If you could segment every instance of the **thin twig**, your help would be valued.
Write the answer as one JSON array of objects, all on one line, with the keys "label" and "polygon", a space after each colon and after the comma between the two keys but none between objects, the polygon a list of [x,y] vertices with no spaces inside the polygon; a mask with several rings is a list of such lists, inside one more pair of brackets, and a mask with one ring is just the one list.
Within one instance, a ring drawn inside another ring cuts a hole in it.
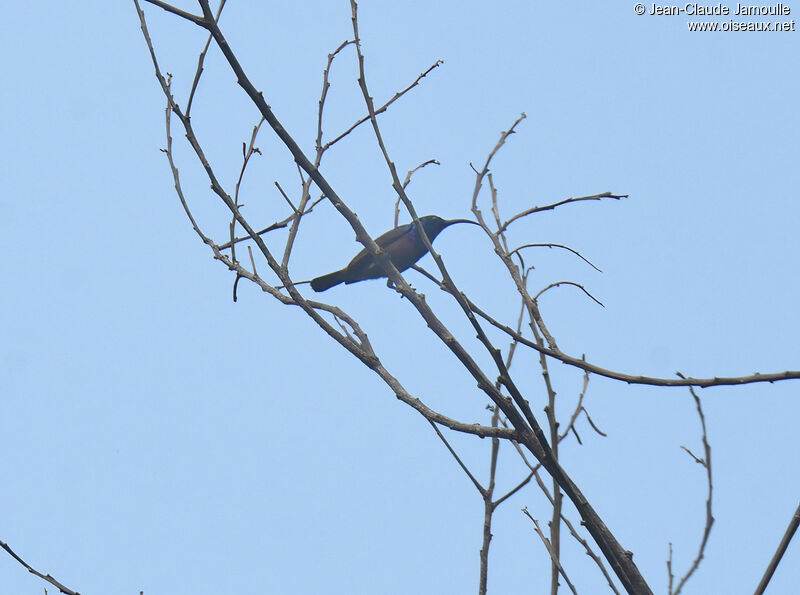
[{"label": "thin twig", "polygon": [[455,451],[434,422],[429,419],[429,422],[440,439],[461,468],[471,481],[481,495],[485,494],[486,490],[474,476],[462,460]]},{"label": "thin twig", "polygon": [[597,299],[590,293],[580,284],[570,281],[560,281],[558,282],[551,283],[541,290],[533,297],[534,301],[538,300],[540,296],[550,289],[559,287],[562,285],[569,285],[574,286],[578,288],[582,291],[591,299],[595,302],[602,307],[605,307],[604,304]]},{"label": "thin twig", "polygon": [[[490,190],[491,210],[493,216],[498,230],[500,226],[500,217],[498,197],[498,192],[494,182],[494,178],[491,171],[487,171],[486,175],[489,185]],[[507,253],[508,251],[508,240],[504,233],[500,232],[497,235],[502,246],[503,251]],[[518,251],[517,253],[524,269],[524,262]]]},{"label": "thin twig", "polygon": [[627,195],[620,195],[609,192],[605,192],[599,194],[587,196],[569,198],[547,205],[541,207],[535,206],[519,213],[513,216],[502,225],[498,232],[504,232],[509,225],[518,220],[534,213],[551,210],[563,205],[577,202],[601,200],[605,198],[610,198],[618,200],[629,196]]},{"label": "thin twig", "polygon": [[[401,91],[396,93],[392,98],[374,111],[374,115],[379,115],[386,111],[389,106],[420,83],[420,81],[436,68],[443,64],[443,60],[439,59],[427,69],[423,72],[409,85]],[[353,124],[343,132],[323,146],[323,150],[326,150],[341,140],[348,135],[359,126],[370,120],[370,113]]]},{"label": "thin twig", "polygon": [[[403,189],[407,188],[410,183],[412,175],[417,171],[431,164],[440,165],[439,161],[435,159],[430,159],[408,171],[405,179],[402,184]],[[397,227],[399,222],[399,205],[401,201],[399,195],[395,202],[394,219],[394,227]]]},{"label": "thin twig", "polygon": [[[602,558],[595,553],[584,538],[580,536],[574,526],[568,518],[562,514],[561,520],[567,527],[574,539],[580,543],[585,549],[587,554],[596,564],[603,575],[606,579],[611,589],[614,593],[618,593],[611,577],[605,567]],[[550,503],[553,504],[554,499],[539,475],[535,470],[534,477],[538,485]]]},{"label": "thin twig", "polygon": [[599,427],[594,423],[589,414],[584,408],[583,411],[587,418],[587,420],[590,425],[594,431],[603,437],[607,437],[607,434],[599,429]]},{"label": "thin twig", "polygon": [[318,104],[317,133],[315,144],[318,154],[323,153],[328,147],[322,147],[323,126],[322,126],[324,107],[328,91],[330,87],[329,76],[332,65],[335,58],[345,47],[354,43],[354,40],[345,40],[332,52],[328,54],[326,67],[323,71],[323,82],[321,95]]},{"label": "thin twig", "polygon": [[[701,433],[704,452],[704,459],[698,458],[685,447],[681,447],[692,456],[694,460],[705,468],[707,481],[706,518],[705,524],[697,555],[683,577],[680,580],[674,591],[670,590],[670,595],[678,595],[683,587],[699,566],[704,556],[704,552],[707,544],[714,521],[712,510],[712,500],[713,492],[712,469],[711,450],[708,440],[705,419],[700,399],[692,387],[688,387],[694,400],[701,426]],[[670,543],[670,561],[668,565],[670,589],[672,584],[671,560],[672,556],[672,547]],[[682,373],[677,375],[683,377]]]},{"label": "thin twig", "polygon": [[[285,245],[281,266],[288,267],[294,244],[300,229],[300,225],[304,215],[312,210],[317,201],[316,200],[306,212],[305,208],[311,199],[311,193],[312,177],[304,175],[300,162],[296,163],[301,187],[301,195],[298,209],[293,207],[294,212]],[[318,102],[317,131],[315,142],[316,151],[313,166],[315,170],[319,168],[327,148],[321,146],[323,131],[323,124],[324,112],[327,96],[331,85],[329,78],[334,60],[345,47],[355,42],[351,40],[345,40],[332,52],[328,54],[326,66],[323,70],[323,79],[321,95]],[[324,191],[319,200],[325,197]],[[287,200],[288,196],[281,190]]]},{"label": "thin twig", "polygon": [[550,542],[543,533],[538,522],[530,513],[526,507],[521,510],[534,524],[535,531],[545,546],[554,566],[564,579],[571,591],[576,595],[578,594],[574,586],[569,579],[558,558],[558,554],[553,548]]},{"label": "thin twig", "polygon": [[[243,207],[239,199],[241,185],[251,157],[255,154],[261,155],[260,149],[255,146],[255,141],[261,126],[264,121],[263,116],[258,124],[254,126],[250,140],[249,145],[242,144],[243,161],[238,178],[235,184],[234,197],[234,203],[237,208]],[[235,213],[232,217],[230,225],[230,238],[231,258],[235,263],[236,259],[235,248],[236,243],[235,238],[236,218]],[[234,287],[234,301],[236,301],[236,292]],[[236,282],[239,281],[237,276]],[[188,112],[186,117],[188,118]]]},{"label": "thin twig", "polygon": [[[209,34],[203,49],[199,54],[198,63],[195,75],[189,95],[185,112],[188,117],[191,113],[191,109],[195,95],[203,70],[204,60],[213,37]],[[219,22],[221,14],[227,0],[221,0],[219,7],[215,16],[215,20]]]},{"label": "thin twig", "polygon": [[602,270],[596,266],[577,251],[565,245],[553,243],[528,243],[530,244],[525,244],[509,252],[509,255],[513,255],[521,251],[521,250],[533,247],[537,247],[560,248],[569,251],[577,256],[597,271],[602,273]]},{"label": "thin twig", "polygon": [[275,181],[274,183],[280,193],[292,210],[295,215],[299,212],[297,208],[293,203],[278,181]]},{"label": "thin twig", "polygon": [[[275,230],[286,228],[293,219],[295,215],[293,214],[280,221],[277,221],[266,227],[253,233],[260,236]],[[219,245],[220,250],[224,250],[229,248],[234,244],[253,239],[250,235],[238,237],[231,242],[230,241]],[[322,196],[311,203],[311,205],[301,213],[305,215],[311,212],[315,206],[326,198]]]},{"label": "thin twig", "polygon": [[[182,10],[165,2],[162,0],[145,0],[149,3],[159,7],[170,13],[190,21],[203,28],[208,28],[208,24],[204,18]],[[136,0],[134,0],[138,10],[141,11]]]},{"label": "thin twig", "polygon": [[[554,350],[559,350],[556,341],[545,325],[535,301],[529,295],[521,274],[508,252],[508,244],[502,227],[495,233],[490,233],[478,204],[478,200],[484,179],[490,174],[489,167],[494,157],[503,146],[508,138],[515,133],[516,126],[527,116],[523,112],[508,130],[501,132],[498,142],[489,154],[481,170],[477,170],[473,165],[472,168],[476,175],[472,198],[471,209],[478,222],[489,235],[494,245],[495,252],[499,255],[506,267],[535,324],[544,336],[550,348]],[[499,220],[499,215],[493,183],[491,183],[492,191],[492,209],[496,219]],[[521,258],[518,252],[517,257]]]},{"label": "thin twig", "polygon": [[498,506],[515,494],[528,484],[533,477],[536,471],[531,470],[528,474],[523,480],[510,490],[501,497],[494,501],[494,506],[497,507]]},{"label": "thin twig", "polygon": [[[583,409],[583,402],[589,383],[589,374],[584,371],[583,378],[583,384],[582,389],[579,394],[576,406],[564,430],[559,437],[558,441],[560,442],[565,438],[571,430],[574,431],[574,427],[578,416]],[[577,432],[574,432],[579,444],[581,443],[580,439],[577,434]]]}]

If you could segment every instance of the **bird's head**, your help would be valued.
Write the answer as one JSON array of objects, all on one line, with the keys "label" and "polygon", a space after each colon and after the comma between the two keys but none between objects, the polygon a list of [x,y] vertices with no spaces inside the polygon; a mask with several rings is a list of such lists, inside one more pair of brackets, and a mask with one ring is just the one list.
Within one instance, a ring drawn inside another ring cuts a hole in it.
[{"label": "bird's head", "polygon": [[432,241],[442,230],[450,225],[458,223],[466,223],[479,225],[477,222],[465,219],[459,219],[447,220],[435,215],[427,215],[419,218],[419,219],[430,241]]}]

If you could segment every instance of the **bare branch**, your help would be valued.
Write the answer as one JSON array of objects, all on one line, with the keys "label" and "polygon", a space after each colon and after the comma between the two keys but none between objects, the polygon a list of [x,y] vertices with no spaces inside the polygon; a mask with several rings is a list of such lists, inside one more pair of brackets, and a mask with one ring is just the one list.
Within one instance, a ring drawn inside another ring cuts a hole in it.
[{"label": "bare branch", "polygon": [[[491,442],[489,469],[489,483],[487,489],[482,494],[484,509],[484,513],[481,549],[479,553],[480,564],[479,581],[479,595],[486,595],[488,587],[488,575],[489,553],[492,537],[492,523],[494,511],[500,504],[527,484],[530,479],[530,475],[515,488],[495,502],[492,501],[496,484],[496,478],[500,444],[498,439],[493,438]],[[502,422],[499,408],[495,405],[486,405],[492,413],[491,420],[491,427],[498,427]],[[505,362],[506,368],[511,367],[516,349],[516,341],[511,340]],[[501,390],[501,381],[499,377],[495,383],[495,388]],[[518,331],[521,327],[522,321],[522,311],[518,319]],[[514,443],[515,447],[519,450],[519,445]]]},{"label": "bare branch", "polygon": [[333,52],[328,55],[327,64],[323,72],[323,81],[322,90],[319,102],[317,125],[317,134],[315,144],[317,151],[319,157],[332,143],[322,148],[322,140],[323,130],[322,126],[324,107],[330,85],[329,79],[329,75],[334,58],[347,46],[355,42],[352,40],[344,40]]},{"label": "bare branch", "polygon": [[[472,210],[477,220],[490,237],[494,245],[495,251],[504,263],[520,295],[523,299],[534,325],[540,329],[551,349],[559,350],[554,338],[545,325],[537,305],[528,293],[524,279],[507,250],[507,241],[501,229],[494,233],[490,232],[477,202],[483,183],[483,179],[489,175],[489,166],[493,158],[504,144],[509,136],[514,133],[516,126],[527,116],[523,113],[508,130],[501,132],[498,142],[489,154],[486,160],[482,170],[478,171],[473,167],[476,177],[472,200]],[[496,219],[499,220],[499,209],[497,205],[496,192],[490,178],[490,183],[492,190],[492,211]]]},{"label": "bare branch", "polygon": [[518,484],[497,500],[494,502],[494,506],[496,507],[515,494],[528,484],[533,477],[536,471],[531,470],[525,478]]},{"label": "bare branch", "polygon": [[[583,402],[589,383],[589,374],[584,371],[583,380],[583,384],[581,392],[579,394],[576,406],[564,430],[557,441],[561,442],[566,437],[570,430],[574,430],[575,423],[579,414],[583,409]],[[581,441],[576,432],[575,431],[576,437],[580,445]]]},{"label": "bare branch", "polygon": [[490,152],[481,171],[477,171],[471,164],[471,166],[477,177],[472,199],[472,208],[474,212],[477,208],[477,200],[482,184],[482,180],[489,172],[489,166],[493,158],[505,143],[509,136],[516,132],[516,128],[527,116],[523,112],[515,121],[510,128],[506,131],[501,132],[500,138],[495,146]]},{"label": "bare branch", "polygon": [[454,458],[458,464],[468,477],[481,495],[485,494],[486,490],[474,476],[467,467],[455,451],[439,429],[437,425],[429,419],[429,422],[433,428],[437,435]]},{"label": "bare branch", "polygon": [[419,170],[429,165],[440,165],[439,161],[435,159],[430,159],[426,161],[415,167],[408,172],[406,177],[402,184],[403,188],[407,188],[411,180],[412,175]]},{"label": "bare branch", "polygon": [[774,373],[755,373],[748,376],[701,378],[687,377],[674,379],[627,374],[600,367],[583,359],[570,356],[560,351],[556,351],[535,343],[490,316],[470,301],[472,310],[491,324],[517,340],[519,343],[571,366],[584,370],[588,372],[630,384],[639,384],[675,387],[682,387],[691,386],[705,388],[714,386],[737,385],[765,382],[771,383],[791,379],[800,379],[800,370],[790,370]]},{"label": "bare branch", "polygon": [[299,212],[285,191],[284,191],[279,182],[275,181],[274,183],[280,193],[292,210],[295,215]]},{"label": "bare branch", "polygon": [[509,252],[509,255],[513,255],[524,249],[532,247],[537,247],[560,248],[570,251],[597,271],[602,273],[602,270],[596,266],[577,251],[567,246],[553,243],[531,243],[529,244],[525,244]]},{"label": "bare branch", "polygon": [[[336,339],[343,346],[377,374],[389,387],[398,399],[414,409],[429,421],[456,431],[477,436],[482,438],[491,437],[514,441],[520,439],[516,430],[503,427],[493,427],[464,423],[448,417],[430,408],[419,399],[407,392],[400,382],[381,365],[370,344],[367,335],[351,317],[339,308],[328,304],[309,300],[305,302],[311,308],[327,312],[344,321],[350,326],[360,343],[355,343],[351,340],[344,341]],[[286,305],[302,306],[291,297],[281,293],[262,279],[238,264],[233,262],[224,253],[217,251],[214,257],[240,276],[253,282],[265,291]]]},{"label": "bare branch", "polygon": [[553,548],[550,542],[543,533],[537,520],[531,515],[526,507],[521,510],[534,524],[535,531],[545,546],[552,561],[572,592],[577,595],[577,591],[567,576],[558,558],[558,554]]},{"label": "bare branch", "polygon": [[[209,35],[203,49],[199,54],[198,63],[195,75],[188,99],[186,110],[186,115],[190,116],[194,97],[199,84],[200,78],[202,74],[204,61],[213,36]],[[215,19],[218,22],[225,4],[226,0],[221,0]]]},{"label": "bare branch", "polygon": [[[202,232],[193,216],[183,193],[178,169],[175,163],[172,149],[171,122],[172,105],[174,104],[174,99],[171,94],[171,79],[161,77],[156,62],[156,70],[162,82],[162,88],[167,98],[167,105],[165,109],[165,123],[167,146],[163,151],[166,154],[171,171],[173,175],[173,183],[180,202],[194,230],[206,245],[213,245],[213,241]],[[152,47],[149,42],[146,27],[142,27],[152,53]],[[155,63],[155,56],[153,52],[152,56]]]},{"label": "bare branch", "polygon": [[[241,208],[243,206],[239,199],[241,185],[248,165],[252,156],[255,154],[261,155],[260,149],[255,146],[255,141],[261,126],[264,121],[263,117],[253,129],[249,145],[242,144],[243,161],[238,178],[235,184],[234,197],[234,203],[237,208]],[[234,214],[230,224],[230,239],[229,244],[231,248],[231,260],[236,261],[235,249],[236,239],[235,241],[236,218]],[[236,290],[234,287],[234,301],[236,301]],[[237,283],[239,278],[237,275],[236,281]],[[251,261],[252,259],[252,250],[251,252]],[[189,117],[187,112],[186,117]]]},{"label": "bare branch", "polygon": [[[147,2],[163,9],[168,12],[190,21],[199,26],[204,28],[208,28],[207,24],[204,18],[182,10],[161,0],[144,0]],[[134,0],[138,11],[141,12],[137,0]]]},{"label": "bare branch", "polygon": [[[712,501],[713,491],[712,472],[711,449],[708,441],[704,414],[702,408],[700,399],[692,387],[688,387],[695,402],[702,432],[702,440],[704,451],[704,459],[700,459],[693,454],[685,447],[681,447],[691,455],[696,462],[702,465],[706,471],[707,482],[706,519],[704,528],[697,554],[691,565],[673,592],[671,589],[673,579],[671,569],[672,547],[670,543],[670,561],[668,565],[669,575],[670,595],[678,595],[687,581],[694,573],[702,560],[714,520],[712,512]],[[679,376],[683,377],[679,372]]]},{"label": "bare branch", "polygon": [[[277,221],[266,227],[260,230],[255,232],[255,234],[260,236],[266,233],[279,229],[286,228],[293,219],[295,215],[291,215],[282,220]],[[224,250],[230,248],[233,244],[252,239],[250,235],[238,237],[231,241],[219,245],[220,250]],[[325,197],[321,196],[312,203],[309,207],[301,213],[305,215],[311,212],[315,206],[325,199]]]},{"label": "bare branch", "polygon": [[599,568],[601,572],[606,579],[610,588],[614,593],[619,594],[617,589],[613,582],[611,577],[608,573],[602,560],[591,548],[586,540],[578,534],[573,525],[565,516],[562,516],[562,521],[567,527],[574,539],[582,545],[586,551],[586,553],[595,563]]},{"label": "bare branch", "polygon": [[791,519],[784,535],[780,542],[776,552],[771,559],[765,572],[755,592],[755,595],[763,595],[774,573],[795,533],[800,525],[800,506],[799,504]]},{"label": "bare branch", "polygon": [[[792,379],[800,379],[800,371],[788,370],[783,372],[762,374],[757,372],[751,376],[729,377],[697,378],[690,377],[676,378],[662,378],[628,374],[604,368],[586,361],[585,356],[578,358],[570,356],[560,351],[555,351],[528,339],[520,333],[495,319],[467,298],[465,298],[473,312],[523,345],[560,361],[565,364],[575,367],[590,373],[631,384],[639,384],[674,387],[681,387],[692,386],[704,388],[715,386],[734,385],[739,385],[762,382],[774,382]],[[444,291],[449,291],[444,283],[416,264],[412,268],[426,276]],[[597,432],[605,436],[603,432],[595,427]]]},{"label": "bare branch", "polygon": [[257,271],[256,266],[253,255],[251,246],[247,246],[250,259],[252,268],[254,275],[258,275]]},{"label": "bare branch", "polygon": [[519,213],[515,215],[505,222],[498,231],[501,233],[506,230],[508,226],[519,219],[538,212],[552,210],[560,206],[567,204],[584,201],[595,200],[601,200],[605,198],[610,198],[618,200],[629,196],[627,195],[619,195],[608,192],[588,196],[569,198],[547,205],[541,207],[536,206]]},{"label": "bare branch", "polygon": [[[403,189],[407,188],[410,183],[412,175],[417,171],[431,164],[440,165],[439,161],[435,159],[430,159],[408,171],[405,179],[402,184]],[[394,221],[394,226],[397,227],[399,222],[399,205],[401,201],[399,195],[395,202]]]},{"label": "bare branch", "polygon": [[598,300],[581,285],[577,283],[569,281],[561,281],[552,283],[547,286],[537,293],[533,298],[535,302],[540,296],[550,289],[558,287],[562,285],[569,285],[574,286],[580,289],[591,299],[595,302],[602,307],[605,307],[603,303]]},{"label": "bare branch", "polygon": [[[514,404],[494,387],[471,355],[452,335],[421,296],[410,288],[388,258],[379,262],[396,290],[409,300],[431,329],[476,380],[480,389],[485,392],[512,422],[513,426],[519,431],[532,430],[531,440],[525,443],[541,458],[546,457],[547,449],[546,440],[530,410],[526,401],[514,385],[505,369],[499,350],[493,347],[451,279],[440,257],[433,247],[422,226],[419,222],[419,218],[399,179],[396,168],[387,151],[375,114],[373,101],[367,86],[364,65],[364,57],[361,50],[357,16],[357,2],[351,0],[352,23],[359,65],[359,83],[378,145],[391,175],[393,187],[418,226],[419,236],[442,274],[445,282],[451,289],[451,293],[464,312],[501,373],[505,385],[509,390]],[[513,404],[517,405],[523,413],[514,408]]]},{"label": "bare branch", "polygon": [[[488,172],[487,175],[490,191],[491,203],[491,211],[498,229],[499,229],[501,225],[500,220],[499,205],[497,197],[498,193],[495,186],[492,172]],[[504,251],[508,252],[508,244],[507,239],[504,234],[498,234],[503,247]],[[508,255],[513,255],[513,252]],[[522,261],[521,255],[520,260]],[[524,268],[524,261],[523,266]]]},{"label": "bare branch", "polygon": [[0,547],[6,551],[16,560],[31,573],[57,587],[62,594],[69,595],[81,595],[76,591],[70,589],[61,583],[49,574],[44,574],[38,571],[22,559],[19,555],[14,552],[8,544],[0,540]]},{"label": "bare branch", "polygon": [[[427,69],[423,72],[409,85],[401,91],[396,93],[393,97],[376,110],[374,112],[375,115],[379,115],[386,111],[390,105],[409,91],[419,84],[420,81],[436,68],[443,64],[443,60],[439,59]],[[353,124],[346,130],[324,145],[323,150],[326,150],[339,141],[348,135],[360,125],[370,120],[370,115],[368,114]]]},{"label": "bare branch", "polygon": [[583,411],[587,418],[587,420],[590,425],[595,432],[604,437],[607,437],[607,434],[600,430],[595,423],[594,423],[589,414],[584,407]]},{"label": "bare branch", "polygon": [[[587,554],[596,564],[607,581],[611,589],[614,593],[618,592],[600,557],[595,553],[584,538],[580,536],[570,520],[562,514],[561,520],[568,528],[573,538],[583,546]],[[553,504],[554,498],[545,485],[537,472],[534,472],[534,476],[538,485],[550,503]]]},{"label": "bare branch", "polygon": [[[322,146],[322,116],[331,61],[330,56],[325,73],[318,121],[315,164],[311,162],[271,111],[263,96],[249,80],[219,28],[207,0],[199,0],[203,13],[202,20],[157,0],[148,0],[153,4],[196,23],[209,31],[235,74],[238,82],[288,149],[297,164],[303,190],[300,202],[283,224],[291,227],[282,262],[276,260],[257,231],[247,221],[240,211],[238,192],[232,200],[215,176],[193,132],[190,121],[173,100],[168,82],[162,84],[170,109],[183,123],[189,141],[210,180],[212,189],[231,212],[234,223],[242,226],[247,236],[262,253],[270,268],[287,290],[268,284],[256,274],[254,260],[252,272],[242,267],[233,254],[225,256],[221,249],[199,231],[183,201],[187,214],[199,235],[211,248],[215,257],[238,276],[249,280],[283,303],[300,307],[327,333],[378,375],[394,392],[398,398],[421,413],[429,422],[474,435],[512,440],[515,446],[523,445],[537,458],[572,501],[626,589],[638,593],[650,593],[649,589],[632,561],[558,463],[556,450],[550,447],[526,400],[515,384],[499,350],[492,345],[476,315],[510,335],[513,347],[520,343],[540,352],[544,371],[549,357],[590,372],[624,381],[667,386],[702,386],[701,381],[685,377],[671,383],[611,372],[561,353],[541,318],[535,298],[531,298],[526,287],[527,271],[521,275],[512,258],[520,249],[510,253],[503,233],[511,223],[536,212],[572,202],[625,197],[609,193],[568,199],[543,207],[534,207],[516,215],[501,224],[489,163],[524,115],[505,132],[477,176],[473,207],[476,217],[493,240],[517,285],[530,320],[535,341],[525,339],[519,329],[514,331],[482,314],[456,287],[422,229],[421,238],[442,273],[441,286],[450,293],[461,307],[499,371],[498,383],[494,384],[468,351],[458,342],[429,307],[423,296],[411,289],[387,255],[367,233],[356,216],[333,190],[318,168],[323,151],[341,138]],[[512,427],[470,425],[442,416],[411,396],[383,366],[359,326],[336,307],[305,299],[289,275],[288,260],[293,240],[308,201],[312,182],[350,224],[358,239],[384,271],[398,292],[413,305],[430,328],[475,379],[479,388],[493,401],[497,418],[501,411]],[[408,197],[385,147],[377,122],[378,113],[368,92],[364,71],[364,58],[361,52],[355,2],[351,0],[354,35],[353,42],[344,42],[333,55],[350,43],[355,44],[359,62],[359,82],[369,114],[343,135],[369,119],[392,176],[393,186],[416,223],[419,219]],[[492,200],[498,231],[493,234],[484,223],[477,208],[477,197],[483,178],[488,176],[493,195]],[[769,379],[760,375],[756,381],[784,379],[788,373],[800,379],[800,372],[785,372],[781,378]],[[417,78],[410,88],[437,66],[438,62]],[[558,433],[551,431],[551,437],[557,448]],[[238,240],[232,232],[229,246],[233,247]],[[726,383],[716,378],[706,386]],[[153,53],[144,25],[143,13],[139,10],[150,49]],[[154,57],[157,77],[163,80]],[[552,555],[555,563],[558,557],[557,546]],[[394,97],[387,105],[405,93],[407,89]],[[177,169],[172,169],[178,187]],[[171,140],[167,148],[171,160]],[[332,314],[337,324],[329,323]],[[745,383],[740,377],[735,384]]]}]

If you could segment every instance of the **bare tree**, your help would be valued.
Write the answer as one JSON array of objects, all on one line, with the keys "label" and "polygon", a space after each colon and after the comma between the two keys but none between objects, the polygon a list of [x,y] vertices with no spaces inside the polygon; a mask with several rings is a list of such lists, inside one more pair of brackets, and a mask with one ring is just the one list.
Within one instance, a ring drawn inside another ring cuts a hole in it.
[{"label": "bare tree", "polygon": [[[170,78],[162,73],[140,7],[141,24],[167,104],[167,154],[179,198],[198,236],[211,250],[214,257],[235,273],[235,284],[245,278],[285,305],[300,307],[321,329],[381,378],[398,398],[424,416],[475,486],[484,502],[484,536],[481,552],[479,593],[486,593],[492,515],[495,509],[534,478],[553,505],[548,538],[531,515],[552,561],[551,593],[558,591],[559,575],[574,590],[560,561],[562,523],[582,543],[614,591],[613,581],[604,566],[607,562],[625,590],[631,593],[650,593],[650,589],[634,564],[632,554],[623,548],[564,469],[558,458],[558,444],[571,434],[579,439],[576,422],[583,416],[598,433],[582,401],[592,373],[624,382],[666,386],[702,387],[800,378],[800,372],[792,371],[727,378],[656,378],[608,370],[560,350],[540,311],[538,301],[545,292],[569,284],[594,299],[584,287],[571,281],[560,281],[533,292],[528,286],[527,252],[541,246],[566,250],[593,266],[583,255],[566,246],[554,244],[510,245],[506,232],[517,222],[538,213],[585,201],[618,200],[626,196],[610,192],[559,200],[543,206],[533,206],[511,216],[503,216],[490,164],[525,117],[523,113],[499,138],[481,166],[473,167],[475,179],[470,209],[501,260],[518,295],[521,309],[513,326],[474,302],[452,279],[442,258],[435,250],[406,190],[414,171],[434,161],[428,161],[410,170],[403,181],[381,133],[379,116],[440,64],[438,60],[405,88],[378,107],[370,93],[360,41],[356,3],[351,0],[353,37],[330,53],[323,75],[316,130],[315,155],[308,157],[271,110],[263,94],[255,88],[217,24],[223,1],[215,16],[207,1],[200,0],[201,15],[191,14],[159,0],[147,1],[208,31],[208,40],[200,58],[184,112],[173,95]],[[320,200],[328,200],[351,226],[368,257],[389,280],[389,284],[415,308],[420,317],[476,382],[479,392],[490,400],[490,423],[485,425],[454,419],[428,406],[384,366],[359,323],[339,306],[310,299],[290,275],[287,267],[300,227]],[[299,168],[301,180],[300,200],[295,204],[278,184],[278,190],[289,207],[285,217],[266,226],[253,222],[242,212],[238,182],[233,194],[223,187],[207,159],[189,117],[207,48],[213,43],[223,53],[239,84],[262,115],[243,154],[240,183],[252,156],[257,152],[256,139],[264,121],[279,138]],[[414,266],[446,293],[471,326],[493,364],[491,370],[478,364],[477,356],[462,345],[420,293],[410,287],[387,252],[370,237],[349,205],[341,198],[319,170],[326,152],[360,125],[370,125],[397,198],[395,222],[401,207],[407,212],[438,269],[434,274]],[[183,192],[172,152],[171,118],[177,118],[194,153],[201,162],[214,192],[231,213],[230,236],[224,243],[211,238],[198,226]],[[323,119],[332,63],[341,52],[352,47],[355,51],[366,115],[330,140],[323,139]],[[537,351],[548,397],[544,422],[539,422],[510,370],[515,353],[520,347]],[[584,372],[584,388],[567,423],[558,422],[555,411],[556,392],[551,383],[548,368],[551,361],[559,361]],[[440,428],[491,439],[489,478],[485,485],[469,470]],[[499,497],[495,496],[495,476],[500,441],[509,442],[530,469],[518,485]],[[697,558],[673,590],[671,562],[669,567],[670,593],[678,593],[701,560],[713,520],[711,513],[711,462],[700,399],[693,393],[702,425],[703,457],[691,456],[706,469],[708,480],[707,518]],[[569,498],[601,553],[597,555],[564,515],[562,494]],[[263,240],[265,234],[288,226],[289,232],[281,256],[272,252]],[[507,337],[506,353],[491,340],[486,327],[501,330]],[[253,248],[268,265],[272,281],[257,272]],[[235,253],[238,242],[248,241],[248,261],[242,262]],[[541,476],[542,468],[552,481],[548,488]],[[488,184],[488,216],[485,212],[485,188]],[[236,228],[245,230],[238,238]],[[321,193],[315,199],[312,188]]]},{"label": "bare tree", "polygon": [[[559,287],[569,287],[600,303],[584,286],[566,279],[535,290],[529,287],[530,253],[537,248],[562,250],[597,269],[583,254],[566,245],[550,243],[511,244],[507,232],[519,222],[538,213],[590,201],[622,200],[627,195],[611,192],[562,199],[510,215],[504,214],[490,166],[526,116],[522,114],[501,134],[481,165],[474,167],[474,187],[468,207],[498,257],[519,300],[518,314],[492,313],[456,285],[406,190],[415,172],[437,162],[431,158],[401,176],[381,132],[379,117],[442,64],[437,60],[380,106],[376,104],[370,92],[360,40],[356,1],[350,0],[353,36],[331,51],[324,66],[313,155],[306,155],[254,85],[220,29],[219,20],[225,1],[221,2],[215,14],[207,0],[199,0],[201,14],[192,14],[160,0],[146,1],[209,32],[183,109],[174,94],[171,75],[162,70],[139,1],[134,0],[158,81],[166,99],[166,153],[178,198],[195,232],[216,260],[232,271],[234,300],[241,280],[248,281],[285,306],[299,307],[321,330],[377,375],[398,399],[424,417],[478,492],[484,507],[478,593],[487,593],[493,516],[497,508],[534,482],[551,504],[546,531],[531,510],[524,509],[551,562],[550,592],[555,594],[563,582],[571,592],[578,592],[562,559],[563,527],[596,564],[598,580],[618,594],[617,583],[628,593],[643,594],[652,592],[627,550],[617,540],[562,465],[558,445],[570,437],[580,442],[581,424],[602,435],[588,412],[585,399],[593,374],[625,383],[688,388],[697,408],[703,452],[698,456],[685,446],[684,450],[705,470],[707,483],[706,514],[696,558],[676,582],[671,557],[667,562],[670,595],[679,593],[703,558],[712,526],[712,463],[701,400],[693,388],[800,379],[800,370],[731,377],[691,378],[678,374],[676,378],[651,377],[604,368],[560,349],[539,308],[540,296]],[[457,419],[428,405],[385,366],[361,324],[338,304],[320,301],[289,273],[289,264],[301,227],[322,201],[328,201],[352,228],[364,251],[360,258],[371,263],[371,275],[388,277],[389,286],[404,298],[397,307],[410,304],[450,354],[475,381],[478,400],[488,399],[488,423]],[[480,344],[477,351],[465,347],[421,293],[410,286],[401,273],[410,263],[400,262],[385,243],[371,238],[354,212],[319,170],[324,158],[344,138],[361,126],[370,126],[397,201],[393,206],[396,226],[401,212],[406,212],[426,254],[430,253],[436,266],[435,272],[412,266],[450,297],[450,305],[463,316]],[[240,86],[261,115],[243,149],[239,178],[232,189],[225,188],[204,150],[190,117],[211,43],[224,55]],[[289,193],[276,181],[276,197],[284,207],[284,215],[274,221],[259,220],[245,213],[241,188],[250,164],[260,151],[256,140],[266,128],[280,140],[299,173],[299,191]],[[230,213],[227,238],[214,238],[195,218],[174,157],[172,129],[176,120],[216,196]],[[364,116],[334,136],[325,138],[323,127],[330,72],[337,57],[353,51],[359,74],[358,82],[364,103]],[[536,352],[548,402],[543,419],[533,413],[526,390],[510,370],[520,349]],[[583,385],[565,421],[556,416],[557,393],[549,373],[552,362],[560,362],[579,371]],[[485,480],[463,460],[447,431],[489,439],[489,464]],[[496,481],[501,443],[507,446],[527,469],[509,489],[498,491]],[[268,246],[265,237],[279,229],[287,233],[280,252]],[[5,544],[1,545],[22,564],[66,593],[73,592],[28,566]],[[580,519],[570,518],[564,511],[564,495],[574,506]],[[590,544],[579,525],[583,525],[594,542]],[[247,258],[241,258],[241,246],[247,246]],[[491,366],[478,363],[488,355]],[[502,344],[490,337],[504,336]]]}]

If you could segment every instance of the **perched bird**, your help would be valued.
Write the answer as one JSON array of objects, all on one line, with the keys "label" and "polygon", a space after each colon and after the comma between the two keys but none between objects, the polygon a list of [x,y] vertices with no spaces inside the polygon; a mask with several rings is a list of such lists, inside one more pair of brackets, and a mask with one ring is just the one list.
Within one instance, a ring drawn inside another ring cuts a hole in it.
[{"label": "perched bird", "polygon": [[[412,222],[395,228],[378,237],[374,240],[385,252],[398,271],[402,272],[409,268],[428,252],[416,223]],[[365,248],[358,253],[345,268],[316,278],[311,281],[311,286],[315,292],[322,292],[342,282],[349,284],[365,280],[379,278],[387,276],[375,257]],[[428,238],[432,242],[445,227],[458,223],[479,224],[474,221],[463,219],[446,220],[434,215],[428,215],[418,218]]]}]

